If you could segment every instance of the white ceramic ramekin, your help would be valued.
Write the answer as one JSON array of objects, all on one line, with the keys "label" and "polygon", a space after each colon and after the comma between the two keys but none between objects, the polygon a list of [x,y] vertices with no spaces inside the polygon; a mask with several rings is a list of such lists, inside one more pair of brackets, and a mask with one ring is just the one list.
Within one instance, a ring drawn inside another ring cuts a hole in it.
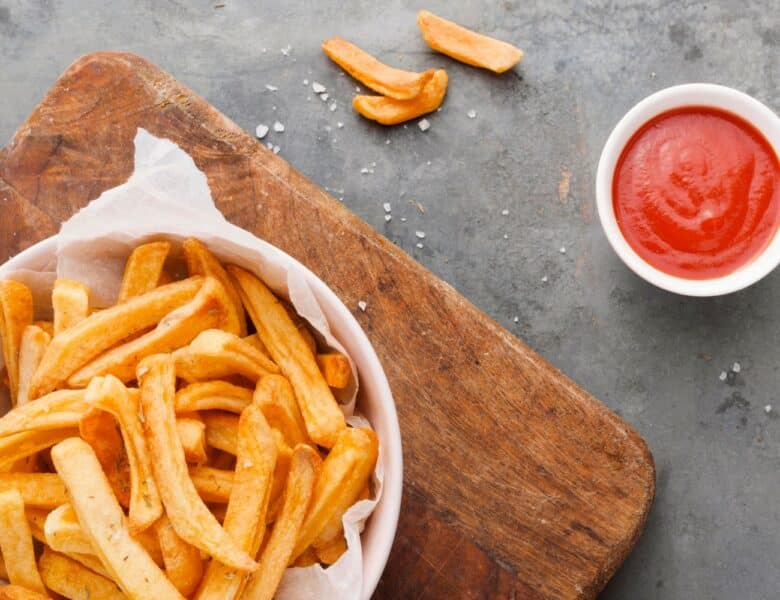
[{"label": "white ceramic ramekin", "polygon": [[[371,598],[386,564],[394,539],[400,511],[403,473],[401,440],[398,419],[390,388],[386,376],[375,352],[364,332],[350,311],[324,282],[310,271],[298,263],[306,273],[310,285],[326,316],[332,333],[341,342],[356,364],[360,379],[361,393],[358,406],[361,413],[366,416],[377,433],[381,446],[381,453],[385,469],[383,494],[368,522],[361,538],[363,557],[363,587],[360,598],[367,600]],[[20,269],[42,270],[45,266],[54,264],[56,249],[56,237],[51,237],[32,246],[6,262],[0,270],[4,272]]]},{"label": "white ceramic ramekin", "polygon": [[735,114],[753,125],[768,141],[780,157],[780,117],[762,103],[748,95],[728,87],[711,84],[696,83],[670,87],[653,94],[638,103],[620,120],[611,133],[603,149],[598,166],[596,180],[597,209],[603,229],[610,243],[618,255],[629,268],[645,280],[667,291],[689,296],[717,296],[737,291],[755,283],[772,271],[780,262],[780,228],[765,250],[750,262],[726,276],[703,280],[686,279],[667,274],[650,265],[634,251],[622,235],[614,213],[612,193],[612,182],[616,165],[625,146],[637,130],[654,117],[670,110],[691,106],[713,107]]}]

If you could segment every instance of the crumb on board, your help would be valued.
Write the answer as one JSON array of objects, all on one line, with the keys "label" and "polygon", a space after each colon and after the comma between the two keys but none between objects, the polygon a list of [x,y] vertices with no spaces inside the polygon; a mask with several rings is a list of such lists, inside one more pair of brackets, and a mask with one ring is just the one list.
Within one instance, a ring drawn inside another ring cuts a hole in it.
[{"label": "crumb on board", "polygon": [[344,124],[344,123],[339,121],[338,123],[337,121],[337,127],[339,128],[343,128]]},{"label": "crumb on board", "polygon": [[416,246],[418,249],[422,249],[424,247],[423,243],[417,243]]},{"label": "crumb on board", "polygon": [[502,215],[505,216],[509,215],[509,210],[507,209],[503,209],[501,212]]},{"label": "crumb on board", "polygon": [[320,94],[325,92],[327,89],[326,87],[318,82],[314,81],[313,83],[312,81],[312,89],[316,94]]},{"label": "crumb on board", "polygon": [[738,362],[734,362],[731,370],[735,373],[740,373],[741,371],[741,364]]},{"label": "crumb on board", "polygon": [[541,278],[542,283],[547,283],[548,279],[548,277],[546,275]]},{"label": "crumb on board", "polygon": [[561,246],[559,251],[560,251],[561,254],[566,254],[567,251],[565,246]]},{"label": "crumb on board", "polygon": [[425,237],[425,232],[420,230],[417,230],[415,233],[416,237],[420,239],[424,239]]},{"label": "crumb on board", "polygon": [[278,90],[278,86],[277,86],[270,84],[266,84],[265,86],[266,90],[273,92],[279,91]]},{"label": "crumb on board", "polygon": [[324,93],[320,95],[320,99],[324,102],[327,102],[328,98],[329,100],[329,95],[330,94]]},{"label": "crumb on board", "polygon": [[421,119],[418,123],[418,125],[419,129],[423,132],[425,132],[429,130],[431,126],[429,121],[426,119]]},{"label": "crumb on board", "polygon": [[383,202],[383,208],[386,213],[387,213],[391,212],[392,208],[390,203],[389,202],[385,202],[384,204]]},{"label": "crumb on board", "polygon": [[467,116],[471,119],[472,119],[476,118],[477,114],[476,110],[472,109],[471,109],[467,111]]},{"label": "crumb on board", "polygon": [[264,139],[267,134],[269,130],[268,126],[264,124],[258,124],[255,131],[255,134],[258,139]]},{"label": "crumb on board", "polygon": [[721,371],[719,378],[720,381],[726,381],[728,375],[726,371]]},{"label": "crumb on board", "polygon": [[285,131],[285,127],[281,122],[277,121],[275,121],[273,125],[273,130],[278,133],[284,132]]},{"label": "crumb on board", "polygon": [[385,213],[384,218],[386,222],[390,222],[392,219],[392,215],[388,214],[386,214]]},{"label": "crumb on board", "polygon": [[771,404],[768,404],[764,406],[764,411],[766,414],[770,414],[772,412],[773,408]]},{"label": "crumb on board", "polygon": [[367,302],[363,300],[361,300],[357,302],[359,309],[363,312],[365,312],[367,308]]}]

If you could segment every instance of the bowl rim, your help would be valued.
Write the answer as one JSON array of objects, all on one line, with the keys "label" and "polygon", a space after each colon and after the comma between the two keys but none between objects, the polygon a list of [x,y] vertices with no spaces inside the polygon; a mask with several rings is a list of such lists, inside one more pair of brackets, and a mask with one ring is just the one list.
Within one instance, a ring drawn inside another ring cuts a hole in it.
[{"label": "bowl rim", "polygon": [[[304,265],[274,245],[284,258],[291,261],[303,270],[316,296],[325,301],[344,323],[358,348],[361,360],[360,377],[372,381],[373,395],[383,414],[384,443],[379,447],[384,463],[384,477],[382,497],[377,504],[361,537],[361,547],[363,554],[363,584],[360,599],[369,600],[374,592],[388,560],[395,537],[400,513],[403,482],[403,458],[401,436],[396,407],[386,375],[377,355],[366,334],[352,313],[331,288]],[[42,264],[43,260],[56,254],[57,234],[39,241],[12,257],[0,266],[0,271],[25,268],[24,264]],[[380,534],[372,537],[372,545],[363,544],[368,528],[380,530]],[[376,423],[371,424],[377,430]]]},{"label": "bowl rim", "polygon": [[633,135],[652,118],[668,111],[680,108],[701,106],[716,108],[729,112],[748,122],[760,132],[780,158],[780,117],[764,104],[745,93],[729,87],[708,83],[690,83],[665,88],[646,97],[631,108],[614,127],[604,146],[598,163],[595,186],[597,209],[602,228],[611,246],[628,268],[643,279],[660,288],[677,294],[696,297],[708,297],[724,295],[746,288],[766,276],[780,264],[780,225],[768,245],[749,262],[731,273],[720,277],[700,280],[677,277],[655,268],[638,255],[625,239],[617,223],[613,207],[612,182],[616,165],[624,148]]}]

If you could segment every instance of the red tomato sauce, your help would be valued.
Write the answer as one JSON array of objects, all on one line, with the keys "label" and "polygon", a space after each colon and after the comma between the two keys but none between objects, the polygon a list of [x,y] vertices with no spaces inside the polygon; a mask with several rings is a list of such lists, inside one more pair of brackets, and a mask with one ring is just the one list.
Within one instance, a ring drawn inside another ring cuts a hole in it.
[{"label": "red tomato sauce", "polygon": [[694,106],[662,113],[645,124],[628,142],[617,164],[612,182],[613,204],[618,224],[629,245],[649,264],[669,274],[689,279],[708,279],[726,275],[747,264],[763,251],[775,235],[780,214],[780,162],[770,143],[751,124],[728,112],[707,107]]}]

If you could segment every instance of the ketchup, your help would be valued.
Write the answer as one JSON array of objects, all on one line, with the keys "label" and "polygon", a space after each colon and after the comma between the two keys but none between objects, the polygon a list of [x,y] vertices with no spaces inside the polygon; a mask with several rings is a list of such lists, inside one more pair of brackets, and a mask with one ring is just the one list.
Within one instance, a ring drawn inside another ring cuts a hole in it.
[{"label": "ketchup", "polygon": [[715,108],[693,106],[662,113],[648,122],[630,139],[617,163],[612,184],[614,210],[619,227],[630,246],[649,264],[671,275],[691,279],[709,279],[729,274],[753,260],[771,241],[777,229],[780,212],[780,160],[771,145],[751,124],[728,112]]}]

